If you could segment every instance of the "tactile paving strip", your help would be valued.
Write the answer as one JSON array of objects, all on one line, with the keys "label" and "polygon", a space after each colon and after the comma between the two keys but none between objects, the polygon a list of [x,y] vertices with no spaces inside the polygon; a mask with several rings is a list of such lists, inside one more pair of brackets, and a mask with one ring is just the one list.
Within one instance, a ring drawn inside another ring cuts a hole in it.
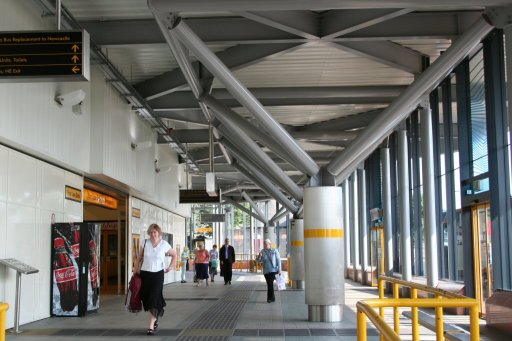
[{"label": "tactile paving strip", "polygon": [[226,341],[230,339],[239,316],[256,285],[253,283],[241,283],[232,288],[228,293],[206,310],[179,335],[176,341],[192,341],[196,340],[213,341]]}]

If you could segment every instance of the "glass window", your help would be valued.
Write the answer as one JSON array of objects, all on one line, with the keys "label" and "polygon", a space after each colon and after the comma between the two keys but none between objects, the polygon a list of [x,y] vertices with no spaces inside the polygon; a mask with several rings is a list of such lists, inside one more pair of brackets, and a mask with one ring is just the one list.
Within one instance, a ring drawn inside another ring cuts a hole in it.
[{"label": "glass window", "polygon": [[471,129],[472,144],[471,148],[472,154],[472,166],[473,176],[475,176],[488,172],[488,150],[487,145],[485,95],[485,80],[484,73],[483,52],[481,49],[469,62],[470,93]]}]

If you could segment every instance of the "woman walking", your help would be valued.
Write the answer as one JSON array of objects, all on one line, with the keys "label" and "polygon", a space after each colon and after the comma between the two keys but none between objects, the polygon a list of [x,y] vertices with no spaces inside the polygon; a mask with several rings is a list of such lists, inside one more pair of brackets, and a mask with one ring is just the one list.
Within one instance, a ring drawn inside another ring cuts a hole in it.
[{"label": "woman walking", "polygon": [[206,280],[206,285],[209,286],[208,279],[209,277],[208,272],[208,268],[210,256],[208,251],[204,247],[204,243],[199,243],[198,248],[195,252],[195,258],[194,262],[195,262],[196,277],[197,281],[196,286],[199,286],[203,280]]},{"label": "woman walking", "polygon": [[[140,274],[142,282],[141,290],[141,294],[144,310],[149,312],[147,335],[153,335],[158,326],[158,318],[163,316],[166,304],[163,295],[164,272],[167,273],[175,266],[176,257],[176,253],[166,240],[162,240],[162,229],[156,224],[152,224],[147,228],[147,233],[150,238],[141,240],[140,251],[135,264],[136,272]],[[165,255],[171,256],[171,262],[167,268],[165,264]]]},{"label": "woman walking", "polygon": [[264,243],[264,249],[261,250],[258,257],[258,261],[263,267],[263,271],[264,275],[267,285],[267,302],[270,303],[275,301],[275,297],[273,283],[276,278],[276,274],[280,275],[281,270],[280,261],[280,255],[278,250],[271,247],[271,243],[270,239],[266,239]]}]

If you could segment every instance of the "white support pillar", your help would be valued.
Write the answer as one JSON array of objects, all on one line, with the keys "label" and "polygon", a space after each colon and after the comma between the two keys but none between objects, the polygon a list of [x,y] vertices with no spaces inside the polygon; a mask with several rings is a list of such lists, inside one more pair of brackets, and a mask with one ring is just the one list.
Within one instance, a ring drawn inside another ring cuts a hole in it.
[{"label": "white support pillar", "polygon": [[350,230],[350,221],[349,188],[349,183],[348,179],[345,179],[343,185],[343,213],[345,236],[344,242],[345,252],[345,276],[348,277],[348,271],[351,261],[351,256],[350,258],[351,253],[350,242],[351,237]]},{"label": "white support pillar", "polygon": [[420,110],[421,148],[422,146],[423,196],[424,228],[427,286],[436,287],[438,283],[437,229],[435,206],[436,197],[435,195],[434,160],[432,122],[432,114],[428,104]]},{"label": "white support pillar", "polygon": [[387,276],[392,276],[394,271],[393,264],[393,241],[392,222],[391,189],[390,151],[389,153],[389,148],[382,148],[381,152],[382,168],[382,178],[383,212],[384,236],[384,271]]},{"label": "white support pillar", "polygon": [[361,275],[361,284],[367,284],[367,280],[366,271],[368,264],[368,258],[369,254],[368,249],[368,235],[366,197],[366,185],[365,172],[364,168],[360,168],[357,170],[358,176],[358,187],[358,201],[359,221],[360,243]]},{"label": "white support pillar", "polygon": [[350,188],[349,192],[350,196],[350,220],[351,224],[350,226],[351,230],[350,233],[351,237],[350,244],[351,248],[350,249],[351,254],[352,266],[354,277],[354,281],[358,281],[357,273],[359,265],[359,241],[357,203],[357,175],[355,171],[350,178]]},{"label": "white support pillar", "polygon": [[293,219],[291,222],[291,237],[290,266],[291,264],[290,279],[292,284],[292,288],[297,289],[304,289],[305,285],[304,255],[304,219]]},{"label": "white support pillar", "polygon": [[343,313],[345,280],[340,274],[342,273],[344,261],[342,220],[339,204],[342,200],[342,192],[339,186],[323,186],[321,187],[309,187],[304,190],[304,209],[305,275],[306,284],[305,291],[305,298],[308,305],[308,320],[319,322],[338,322],[342,320]]},{"label": "white support pillar", "polygon": [[410,221],[410,207],[409,194],[408,151],[408,147],[407,130],[400,130],[398,133],[398,176],[400,203],[400,223],[401,231],[400,235],[401,243],[401,253],[400,257],[402,268],[402,279],[406,281],[412,281],[411,252],[411,244]]}]

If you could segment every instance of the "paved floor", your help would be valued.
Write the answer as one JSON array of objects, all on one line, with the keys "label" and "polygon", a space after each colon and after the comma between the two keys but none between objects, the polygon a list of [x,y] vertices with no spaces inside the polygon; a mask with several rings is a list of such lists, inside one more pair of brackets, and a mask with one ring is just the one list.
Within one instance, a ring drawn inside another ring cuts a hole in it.
[{"label": "paved floor", "polygon": [[[252,340],[256,341],[273,340],[356,340],[356,324],[355,303],[361,299],[377,297],[376,288],[364,287],[347,279],[345,296],[344,321],[336,323],[324,323],[308,322],[304,290],[289,290],[276,292],[276,303],[266,303],[266,285],[262,274],[235,273],[232,284],[225,286],[221,278],[208,286],[195,287],[192,282],[171,284],[164,287],[164,294],[167,304],[165,315],[161,318],[159,330],[155,336],[145,336],[147,313],[131,314],[124,309],[124,296],[101,296],[100,311],[81,318],[55,317],[20,326],[21,334],[6,333],[6,339],[14,341],[87,340],[126,340],[141,339],[188,341],[200,340],[225,341]],[[482,339],[496,341],[511,338],[482,327]],[[410,324],[408,319],[401,317],[401,335],[404,340],[410,339]],[[435,335],[427,329],[421,329],[421,340],[435,340]],[[467,328],[467,317],[455,317],[452,322]],[[378,340],[377,333],[370,323],[368,329],[369,340]],[[391,315],[385,318],[391,321]]]}]

